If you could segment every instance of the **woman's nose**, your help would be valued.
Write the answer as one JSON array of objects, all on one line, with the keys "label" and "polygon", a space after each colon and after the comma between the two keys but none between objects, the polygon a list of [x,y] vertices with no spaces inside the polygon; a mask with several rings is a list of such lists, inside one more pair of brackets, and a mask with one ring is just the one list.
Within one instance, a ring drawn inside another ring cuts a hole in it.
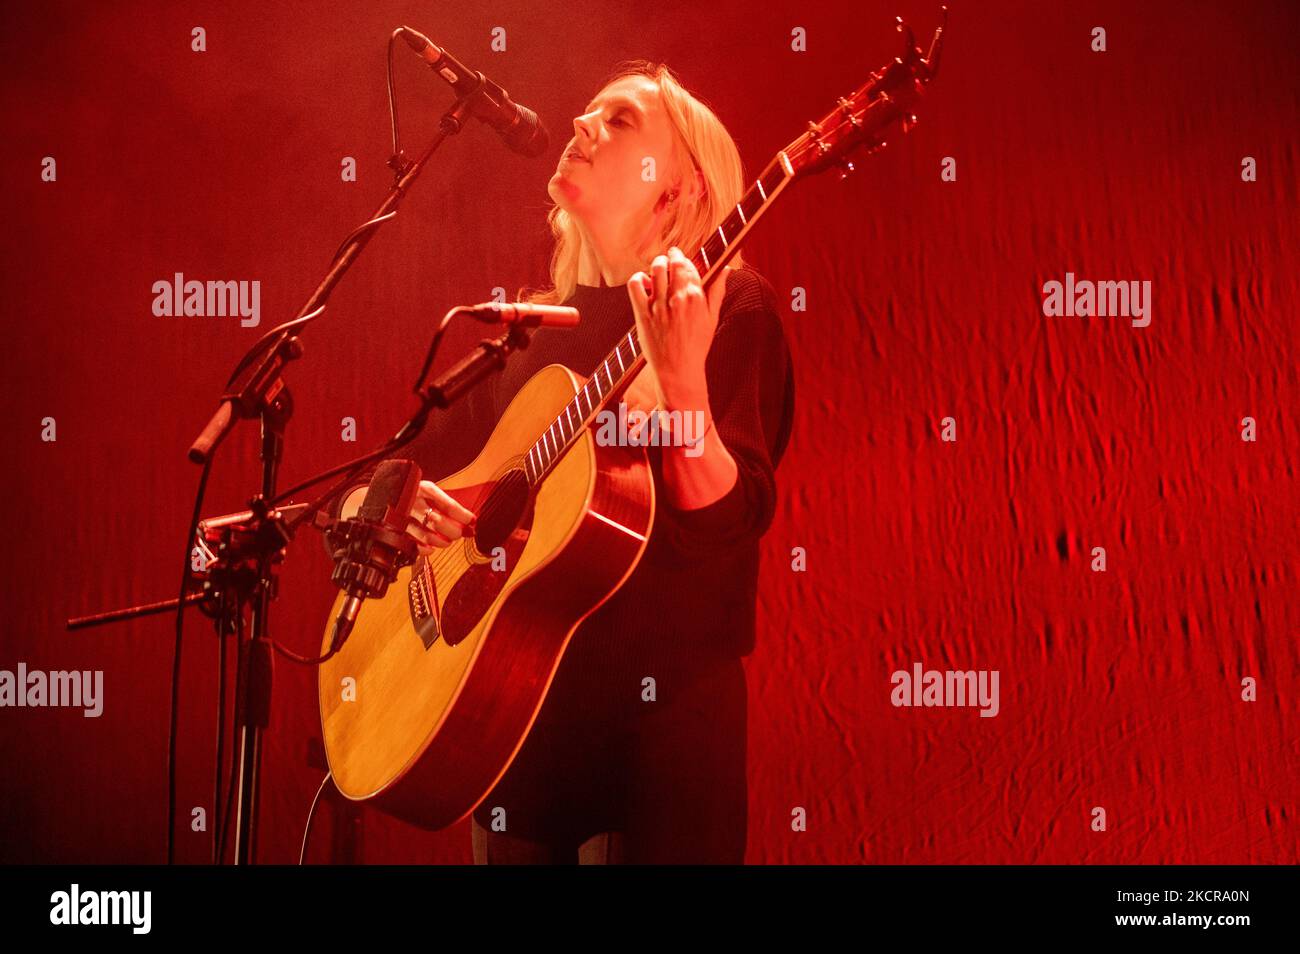
[{"label": "woman's nose", "polygon": [[574,131],[587,141],[591,141],[594,137],[590,114],[587,115],[575,117],[574,122]]}]

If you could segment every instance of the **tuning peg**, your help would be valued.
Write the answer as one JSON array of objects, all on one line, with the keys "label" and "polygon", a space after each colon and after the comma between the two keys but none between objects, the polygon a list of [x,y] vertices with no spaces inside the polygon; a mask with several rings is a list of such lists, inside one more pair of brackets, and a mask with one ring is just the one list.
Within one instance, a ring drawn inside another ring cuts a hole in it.
[{"label": "tuning peg", "polygon": [[904,40],[904,50],[910,54],[915,48],[915,43],[914,36],[910,28],[906,24],[901,16],[896,16],[897,27],[897,31],[903,34]]},{"label": "tuning peg", "polygon": [[847,179],[848,175],[856,170],[852,161],[845,159],[843,162],[839,177],[841,181]]},{"label": "tuning peg", "polygon": [[840,108],[850,126],[857,128],[862,126],[862,123],[858,116],[853,112],[853,104],[846,98],[842,96],[837,99],[837,104]]},{"label": "tuning peg", "polygon": [[937,72],[943,44],[943,38],[947,21],[948,9],[945,4],[942,8],[942,18],[941,23],[934,33],[925,62],[928,79],[933,79]]}]

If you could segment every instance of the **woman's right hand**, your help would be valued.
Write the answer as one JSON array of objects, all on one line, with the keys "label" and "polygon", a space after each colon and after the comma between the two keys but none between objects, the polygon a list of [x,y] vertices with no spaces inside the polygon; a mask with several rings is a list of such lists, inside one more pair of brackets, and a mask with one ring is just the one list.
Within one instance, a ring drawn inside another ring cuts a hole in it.
[{"label": "woman's right hand", "polygon": [[[435,549],[449,546],[462,537],[473,535],[473,524],[477,516],[461,505],[432,481],[421,480],[408,520],[406,533],[418,544],[419,555],[426,556]],[[355,517],[369,487],[359,487],[349,495],[340,510],[340,520]]]},{"label": "woman's right hand", "polygon": [[435,549],[449,546],[463,537],[473,535],[475,514],[463,506],[432,481],[421,480],[408,522],[407,532],[419,545],[419,555],[426,556]]}]

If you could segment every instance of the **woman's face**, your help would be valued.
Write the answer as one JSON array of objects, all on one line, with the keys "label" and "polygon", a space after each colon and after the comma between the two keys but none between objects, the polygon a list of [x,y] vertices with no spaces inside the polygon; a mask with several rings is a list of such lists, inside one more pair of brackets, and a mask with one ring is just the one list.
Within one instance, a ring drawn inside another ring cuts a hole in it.
[{"label": "woman's face", "polygon": [[[630,237],[641,234],[653,223],[664,193],[673,187],[672,149],[673,135],[669,120],[661,107],[658,87],[650,78],[637,75],[619,79],[601,91],[582,114],[574,119],[574,134],[547,188],[555,202],[590,228],[606,233],[611,228]],[[569,157],[574,147],[587,159]]]}]

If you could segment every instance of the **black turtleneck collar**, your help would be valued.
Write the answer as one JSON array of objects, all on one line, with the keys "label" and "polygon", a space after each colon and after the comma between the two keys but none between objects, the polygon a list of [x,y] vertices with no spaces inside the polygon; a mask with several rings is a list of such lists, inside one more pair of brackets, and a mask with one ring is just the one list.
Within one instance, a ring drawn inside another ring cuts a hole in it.
[{"label": "black turtleneck collar", "polygon": [[597,286],[577,284],[574,288],[570,301],[580,301],[588,305],[616,306],[626,303],[630,308],[630,300],[626,287],[622,285],[607,285]]}]

